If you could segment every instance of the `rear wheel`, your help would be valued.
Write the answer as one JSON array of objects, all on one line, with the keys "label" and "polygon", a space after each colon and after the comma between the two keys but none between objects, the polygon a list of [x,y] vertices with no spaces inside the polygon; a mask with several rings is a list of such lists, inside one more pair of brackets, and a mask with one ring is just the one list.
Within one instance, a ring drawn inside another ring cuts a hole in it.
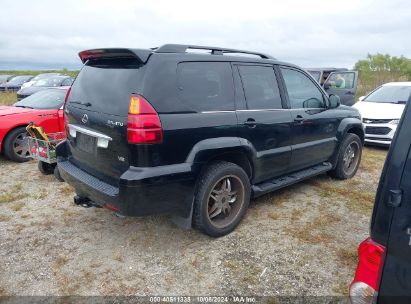
[{"label": "rear wheel", "polygon": [[13,161],[18,162],[25,162],[29,160],[30,152],[29,154],[28,139],[29,135],[25,128],[26,127],[19,127],[9,132],[4,142],[4,153],[7,158]]},{"label": "rear wheel", "polygon": [[197,192],[194,203],[193,222],[194,227],[211,236],[216,237],[222,236],[232,232],[239,223],[244,215],[249,204],[250,198],[250,183],[247,175],[242,168],[232,163],[220,161],[211,164],[202,174],[198,182]]},{"label": "rear wheel", "polygon": [[39,161],[38,164],[38,168],[40,172],[44,175],[48,175],[53,174],[54,170],[56,166],[55,164],[51,164],[41,161]]},{"label": "rear wheel", "polygon": [[330,175],[336,178],[341,179],[345,179],[352,178],[356,173],[358,169],[361,160],[362,152],[362,143],[360,139],[357,135],[348,133],[341,144],[336,166],[334,170],[330,172]]}]

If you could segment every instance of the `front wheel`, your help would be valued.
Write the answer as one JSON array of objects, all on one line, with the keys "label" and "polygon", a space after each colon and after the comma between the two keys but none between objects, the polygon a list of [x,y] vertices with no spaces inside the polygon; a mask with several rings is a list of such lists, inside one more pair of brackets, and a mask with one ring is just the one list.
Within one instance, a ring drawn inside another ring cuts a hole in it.
[{"label": "front wheel", "polygon": [[199,179],[194,203],[193,220],[193,226],[210,236],[215,237],[219,237],[232,232],[239,223],[244,215],[248,207],[250,199],[250,183],[247,175],[242,168],[230,162],[218,161],[209,165],[201,175]]},{"label": "front wheel", "polygon": [[348,133],[344,139],[341,144],[339,154],[337,160],[336,166],[334,170],[330,172],[330,175],[338,179],[345,179],[352,178],[356,173],[358,169],[359,165],[361,161],[362,151],[362,143],[360,139],[357,135]]}]

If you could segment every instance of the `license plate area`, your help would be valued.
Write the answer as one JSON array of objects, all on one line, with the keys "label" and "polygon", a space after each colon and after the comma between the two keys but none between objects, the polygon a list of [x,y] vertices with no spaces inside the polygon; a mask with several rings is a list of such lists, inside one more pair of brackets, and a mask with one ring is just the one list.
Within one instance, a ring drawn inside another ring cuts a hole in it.
[{"label": "license plate area", "polygon": [[92,136],[87,135],[79,132],[76,137],[76,145],[78,149],[84,152],[93,154],[96,152],[97,142],[97,138]]}]

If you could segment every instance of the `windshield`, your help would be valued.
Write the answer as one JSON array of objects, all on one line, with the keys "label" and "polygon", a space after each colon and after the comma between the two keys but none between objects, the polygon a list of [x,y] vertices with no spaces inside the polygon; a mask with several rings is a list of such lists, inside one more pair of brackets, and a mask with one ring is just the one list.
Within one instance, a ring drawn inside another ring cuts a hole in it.
[{"label": "windshield", "polygon": [[21,84],[28,80],[31,77],[29,76],[17,76],[13,78],[9,81],[9,84]]},{"label": "windshield", "polygon": [[320,80],[321,72],[317,71],[308,71],[317,82],[321,81]]},{"label": "windshield", "polygon": [[51,87],[60,86],[61,82],[65,79],[60,77],[56,78],[55,76],[55,78],[51,78],[41,79],[37,81],[33,84],[33,86],[38,87]]},{"label": "windshield", "polygon": [[411,86],[382,86],[367,96],[363,101],[368,102],[391,103],[406,103],[410,97],[411,91]]},{"label": "windshield", "polygon": [[63,104],[67,91],[62,89],[50,89],[48,90],[43,90],[23,99],[20,101],[14,104],[14,106],[21,107],[25,107],[37,109],[59,109]]}]

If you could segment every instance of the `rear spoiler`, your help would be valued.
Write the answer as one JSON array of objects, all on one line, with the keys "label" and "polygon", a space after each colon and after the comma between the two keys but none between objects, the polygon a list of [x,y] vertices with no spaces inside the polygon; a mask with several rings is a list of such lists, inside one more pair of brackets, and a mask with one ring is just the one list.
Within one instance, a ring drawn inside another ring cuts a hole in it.
[{"label": "rear spoiler", "polygon": [[153,52],[152,50],[144,49],[137,49],[115,48],[109,48],[105,49],[94,49],[82,51],[78,54],[83,64],[90,59],[102,59],[125,58],[131,58],[138,59],[142,64],[146,63],[148,59]]}]

